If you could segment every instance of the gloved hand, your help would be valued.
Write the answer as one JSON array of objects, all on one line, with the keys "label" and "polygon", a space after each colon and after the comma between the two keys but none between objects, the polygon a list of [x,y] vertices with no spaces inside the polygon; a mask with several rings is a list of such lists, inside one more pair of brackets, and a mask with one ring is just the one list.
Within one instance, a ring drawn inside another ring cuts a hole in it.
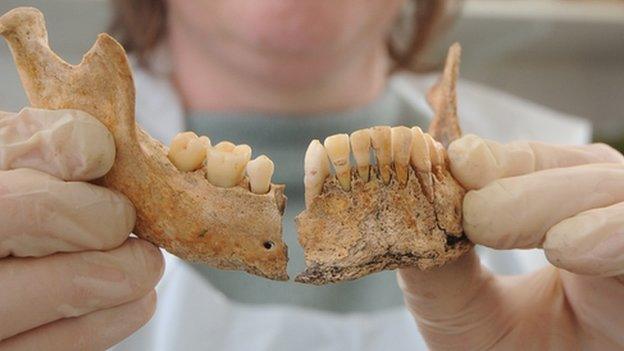
[{"label": "gloved hand", "polygon": [[451,144],[448,151],[452,173],[469,190],[464,201],[464,228],[467,235],[474,243],[498,249],[529,248],[542,248],[552,266],[521,276],[496,276],[483,267],[473,250],[452,264],[427,272],[410,269],[399,270],[399,284],[403,290],[407,306],[414,316],[425,339],[432,350],[622,350],[624,344],[624,157],[612,148],[599,144],[576,147],[557,146],[534,142],[519,142],[503,145],[468,135]]},{"label": "gloved hand", "polygon": [[0,113],[0,350],[102,350],[122,340],[145,323],[153,314],[155,303],[154,287],[162,275],[163,259],[159,250],[145,241],[127,238],[135,222],[135,212],[130,202],[123,195],[88,183],[80,182],[101,177],[111,168],[115,155],[114,141],[107,128],[94,118],[81,111],[24,109],[20,114]]}]

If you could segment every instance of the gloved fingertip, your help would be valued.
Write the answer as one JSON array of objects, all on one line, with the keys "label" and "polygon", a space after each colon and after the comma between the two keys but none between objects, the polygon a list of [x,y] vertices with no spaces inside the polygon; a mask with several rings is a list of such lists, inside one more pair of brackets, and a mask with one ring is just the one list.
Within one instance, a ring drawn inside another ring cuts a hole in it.
[{"label": "gloved fingertip", "polygon": [[590,210],[567,219],[552,227],[547,233],[543,244],[543,248],[547,259],[555,266],[577,274],[603,276],[615,276],[624,274],[624,228],[624,203],[608,207]]},{"label": "gloved fingertip", "polygon": [[624,154],[623,154],[611,146],[607,144],[603,143],[595,143],[590,146],[600,151],[600,161],[607,163],[624,163]]},{"label": "gloved fingertip", "polygon": [[464,198],[463,205],[463,225],[464,231],[467,236],[473,243],[495,248],[498,246],[498,239],[496,233],[496,212],[491,206],[495,199],[491,194],[490,188],[485,188],[480,190],[469,191]]}]

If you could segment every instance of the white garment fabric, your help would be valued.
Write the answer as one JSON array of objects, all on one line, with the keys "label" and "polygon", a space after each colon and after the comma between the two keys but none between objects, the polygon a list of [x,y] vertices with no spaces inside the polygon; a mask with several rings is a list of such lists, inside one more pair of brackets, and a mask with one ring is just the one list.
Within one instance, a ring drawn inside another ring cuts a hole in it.
[{"label": "white garment fabric", "polygon": [[[410,314],[403,308],[367,313],[337,314],[290,306],[271,305],[253,306],[230,301],[184,262],[169,254],[165,254],[167,266],[162,280],[158,286],[158,305],[154,318],[145,326],[112,350],[151,350],[155,351],[184,350],[269,350],[273,351],[292,350],[381,350],[390,348],[394,351],[427,349]],[[590,140],[592,126],[586,121],[561,114],[534,104],[471,82],[461,81],[458,85],[459,113],[463,130],[487,138],[504,142],[519,139],[527,139],[566,144],[583,144]],[[140,125],[156,138],[167,144],[183,128],[184,116],[180,101],[167,77],[166,63],[156,63],[157,73],[149,73],[139,68],[135,68],[135,82],[137,90],[137,118]],[[495,251],[478,246],[477,250],[484,264],[498,274],[519,274],[534,270],[546,264],[544,256],[540,250]],[[408,73],[399,73],[390,78],[389,85],[419,110],[431,112],[425,100],[425,93],[437,77],[432,75],[418,76]]]}]

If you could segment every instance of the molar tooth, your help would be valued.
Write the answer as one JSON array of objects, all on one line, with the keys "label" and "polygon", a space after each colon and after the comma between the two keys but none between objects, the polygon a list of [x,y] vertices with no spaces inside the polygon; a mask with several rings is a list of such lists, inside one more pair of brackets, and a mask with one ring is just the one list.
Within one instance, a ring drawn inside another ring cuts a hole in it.
[{"label": "molar tooth", "polygon": [[214,147],[207,149],[206,164],[206,169],[207,177],[211,184],[220,187],[228,188],[236,186],[242,179],[244,175],[245,168],[251,157],[251,148],[247,145],[240,145],[236,146],[229,142],[221,142]]},{"label": "molar tooth", "polygon": [[207,148],[211,147],[211,143],[210,139],[206,136],[202,136],[198,138],[199,143],[203,145],[206,149]]},{"label": "molar tooth", "polygon": [[229,152],[233,151],[235,149],[236,145],[228,141],[224,141],[220,142],[214,146],[215,149],[220,151]]},{"label": "molar tooth", "polygon": [[272,176],[274,172],[274,164],[266,155],[262,155],[247,163],[246,170],[249,180],[251,192],[258,194],[264,194],[268,192],[270,188]]},{"label": "molar tooth", "polygon": [[320,141],[315,139],[309,145],[304,157],[304,173],[305,199],[306,207],[309,208],[314,198],[321,194],[324,182],[329,174],[329,161],[327,153]]},{"label": "molar tooth", "polygon": [[412,134],[411,163],[415,170],[422,172],[431,172],[431,164],[429,146],[425,138],[425,135],[419,127],[415,127],[411,128]]},{"label": "molar tooth", "polygon": [[410,159],[410,153],[412,145],[412,133],[410,129],[404,126],[399,126],[391,128],[392,149],[392,153],[397,179],[401,184],[406,184],[408,177],[408,170]]},{"label": "molar tooth", "polygon": [[250,161],[252,153],[252,150],[250,146],[245,144],[235,146],[233,153],[238,154],[242,156],[246,161],[244,166]]},{"label": "molar tooth", "polygon": [[372,145],[375,151],[379,172],[384,184],[388,184],[390,180],[391,174],[390,169],[392,160],[391,129],[389,126],[377,126],[370,128],[370,130]]},{"label": "molar tooth", "polygon": [[210,145],[210,141],[207,137],[203,136],[200,139],[194,132],[184,132],[176,135],[173,139],[170,146],[168,154],[168,158],[177,169],[184,172],[194,171],[200,168],[206,157],[206,145]]},{"label": "molar tooth", "polygon": [[336,176],[342,188],[346,191],[350,190],[350,161],[349,159],[350,155],[349,136],[346,134],[338,134],[325,138],[324,145],[330,160],[336,172]]},{"label": "molar tooth", "polygon": [[357,165],[358,173],[361,179],[365,182],[369,182],[370,168],[370,150],[371,142],[370,133],[368,129],[364,129],[353,132],[350,136],[351,148]]}]

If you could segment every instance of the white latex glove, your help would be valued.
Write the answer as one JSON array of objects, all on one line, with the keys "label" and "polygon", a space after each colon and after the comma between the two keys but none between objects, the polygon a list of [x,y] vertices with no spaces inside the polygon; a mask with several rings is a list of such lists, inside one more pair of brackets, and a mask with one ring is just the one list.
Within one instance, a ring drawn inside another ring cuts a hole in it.
[{"label": "white latex glove", "polygon": [[144,241],[128,238],[135,222],[135,212],[130,202],[121,194],[82,181],[103,177],[113,164],[115,153],[113,138],[104,125],[86,113],[78,111],[24,109],[18,114],[0,113],[0,350],[102,350],[122,340],[145,323],[153,314],[155,303],[154,288],[162,273],[163,259],[159,249]]},{"label": "white latex glove", "polygon": [[578,147],[550,145],[536,142],[519,142],[503,145],[468,135],[451,144],[448,153],[453,174],[469,191],[464,200],[464,228],[468,237],[475,243],[498,249],[529,248],[543,248],[551,266],[524,276],[495,276],[481,265],[473,250],[456,262],[429,272],[407,269],[399,271],[399,283],[404,292],[406,304],[414,316],[422,333],[432,350],[624,350],[624,157],[612,148],[599,144]]}]

